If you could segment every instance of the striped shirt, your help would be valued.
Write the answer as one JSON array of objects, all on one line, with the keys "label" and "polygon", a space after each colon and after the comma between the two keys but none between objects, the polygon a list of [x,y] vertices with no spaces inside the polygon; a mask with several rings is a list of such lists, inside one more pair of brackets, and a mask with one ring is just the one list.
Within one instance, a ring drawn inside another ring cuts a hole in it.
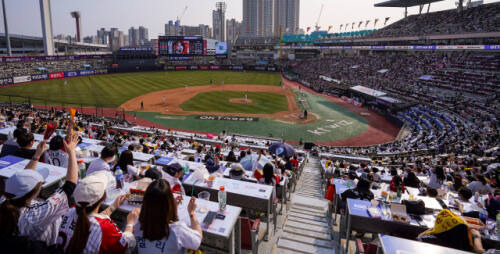
[{"label": "striped shirt", "polygon": [[56,192],[46,200],[42,201],[33,201],[28,207],[20,208],[20,216],[18,222],[18,228],[20,236],[26,236],[32,240],[39,240],[44,242],[48,245],[52,245],[56,243],[60,222],[61,224],[61,216],[66,213],[69,208],[68,197],[71,196],[75,187],[74,183],[67,181],[62,187],[56,190]]},{"label": "striped shirt", "polygon": [[[85,247],[82,253],[84,254],[103,253],[117,253],[115,254],[125,253],[129,249],[134,249],[136,242],[134,235],[129,232],[122,233],[119,229],[108,216],[100,214],[89,214],[90,228],[90,233]],[[75,208],[71,208],[64,216],[63,214],[59,234],[57,244],[66,250],[73,235],[78,218],[78,216]]]}]

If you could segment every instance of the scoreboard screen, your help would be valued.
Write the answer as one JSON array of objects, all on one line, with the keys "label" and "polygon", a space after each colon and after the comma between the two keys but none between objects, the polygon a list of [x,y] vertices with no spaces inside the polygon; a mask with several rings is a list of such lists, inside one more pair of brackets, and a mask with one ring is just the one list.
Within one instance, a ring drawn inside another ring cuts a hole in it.
[{"label": "scoreboard screen", "polygon": [[159,54],[163,56],[193,56],[204,55],[205,51],[204,50],[204,43],[202,37],[190,36],[191,37],[185,36],[160,36],[158,42]]}]

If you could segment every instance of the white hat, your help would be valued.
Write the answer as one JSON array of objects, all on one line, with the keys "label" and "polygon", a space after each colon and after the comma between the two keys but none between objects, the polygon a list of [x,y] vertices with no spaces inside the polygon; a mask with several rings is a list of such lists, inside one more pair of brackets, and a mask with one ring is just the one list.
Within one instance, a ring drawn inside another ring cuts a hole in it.
[{"label": "white hat", "polygon": [[16,199],[22,197],[34,189],[37,184],[45,181],[49,174],[49,170],[46,168],[42,168],[38,170],[22,170],[18,171],[9,178],[7,179],[5,187],[5,192],[15,196],[11,199]]},{"label": "white hat", "polygon": [[108,173],[98,171],[94,173],[87,176],[78,182],[73,194],[74,199],[77,204],[83,202],[88,203],[89,206],[94,204],[101,199],[106,191],[108,184],[109,180]]}]

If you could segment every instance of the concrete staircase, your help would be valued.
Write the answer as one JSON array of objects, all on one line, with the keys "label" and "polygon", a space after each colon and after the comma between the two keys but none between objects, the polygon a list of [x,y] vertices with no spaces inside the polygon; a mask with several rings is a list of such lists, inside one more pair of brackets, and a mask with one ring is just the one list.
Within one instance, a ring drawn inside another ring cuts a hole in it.
[{"label": "concrete staircase", "polygon": [[321,176],[318,159],[310,158],[303,171],[297,184],[295,193],[292,195],[291,204],[286,216],[284,224],[277,243],[276,253],[326,253],[331,254],[336,252],[336,244],[332,239],[330,228],[326,214],[328,206],[328,202],[323,197],[321,182]]}]

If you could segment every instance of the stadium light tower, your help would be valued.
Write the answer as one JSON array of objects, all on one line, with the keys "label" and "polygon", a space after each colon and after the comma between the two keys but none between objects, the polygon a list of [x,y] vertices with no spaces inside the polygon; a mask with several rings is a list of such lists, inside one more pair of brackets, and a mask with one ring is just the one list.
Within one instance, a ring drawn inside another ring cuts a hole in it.
[{"label": "stadium light tower", "polygon": [[76,11],[72,11],[74,12],[71,12],[71,16],[75,19],[76,27],[76,40],[77,42],[81,42],[81,37],[80,33],[81,29],[81,17],[80,12]]},{"label": "stadium light tower", "polygon": [[3,15],[4,19],[5,39],[6,37],[7,52],[8,56],[12,56],[11,46],[10,41],[10,36],[8,32],[8,28],[6,12],[5,4],[5,0],[2,0]]}]

